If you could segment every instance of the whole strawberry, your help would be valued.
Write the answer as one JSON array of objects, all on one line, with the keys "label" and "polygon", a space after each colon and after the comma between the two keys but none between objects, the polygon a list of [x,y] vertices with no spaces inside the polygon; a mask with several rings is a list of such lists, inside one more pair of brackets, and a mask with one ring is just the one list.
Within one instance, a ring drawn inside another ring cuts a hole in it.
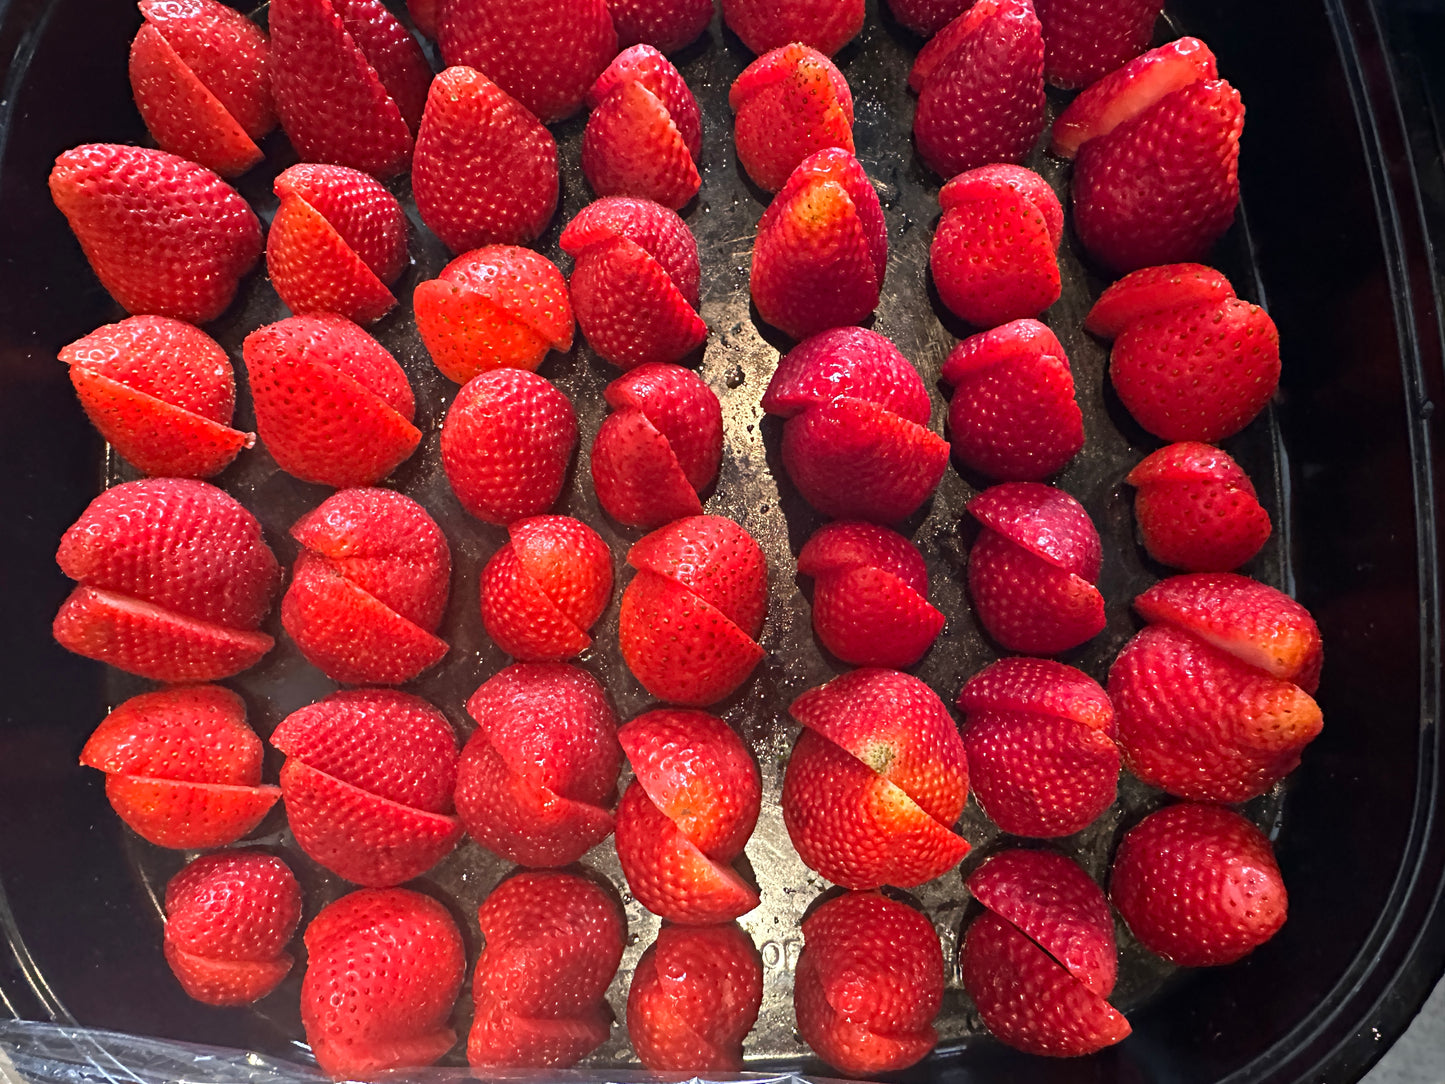
[{"label": "whole strawberry", "polygon": [[229,851],[205,855],[190,864],[166,884],[164,947],[166,960],[189,997],[210,1005],[228,1006],[248,1004],[272,992],[291,970],[294,960],[285,949],[301,916],[301,892],[292,871],[277,857],[256,851]]},{"label": "whole strawberry", "polygon": [[1162,0],[1036,0],[1035,7],[1042,26],[1045,46],[1045,75],[1050,84],[1067,89],[1087,86],[1146,51],[1153,37],[1154,27],[1163,8]]},{"label": "whole strawberry", "polygon": [[261,254],[261,224],[243,198],[212,171],[163,151],[112,144],[88,144],[60,154],[49,177],[50,196],[66,217],[100,283],[128,313],[168,316],[196,324],[211,321],[229,306],[242,276],[252,268]]},{"label": "whole strawberry", "polygon": [[1270,535],[1270,518],[1259,502],[1252,482],[1234,460],[1216,447],[1196,442],[1181,442],[1156,451],[1138,464],[1125,479],[1136,488],[1135,515],[1146,550],[1156,561],[1192,572],[1229,571],[1252,559]]},{"label": "whole strawberry", "polygon": [[639,43],[649,44],[664,53],[672,53],[690,44],[700,36],[712,19],[714,12],[713,0],[607,0],[620,46],[624,48]]},{"label": "whole strawberry", "polygon": [[749,177],[762,188],[772,193],[781,189],[797,166],[814,152],[833,146],[852,154],[855,150],[852,129],[854,117],[852,93],[844,76],[823,52],[794,42],[766,53],[747,67],[732,84],[728,101],[736,115],[734,136],[738,158]]},{"label": "whole strawberry", "polygon": [[866,7],[862,0],[728,0],[722,0],[723,21],[753,53],[761,55],[794,42],[816,49],[826,56],[832,56],[859,33],[864,21]]}]

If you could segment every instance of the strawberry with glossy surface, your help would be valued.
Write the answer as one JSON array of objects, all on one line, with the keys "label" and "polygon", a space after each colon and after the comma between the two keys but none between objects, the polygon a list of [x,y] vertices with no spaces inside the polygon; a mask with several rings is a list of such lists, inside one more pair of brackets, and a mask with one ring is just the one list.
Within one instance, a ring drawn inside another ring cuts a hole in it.
[{"label": "strawberry with glossy surface", "polygon": [[683,517],[702,514],[701,494],[717,479],[723,443],[723,422],[720,402],[710,387],[693,371],[670,365],[643,365],[631,370],[608,385],[603,395],[614,411],[601,424],[591,450],[591,475],[599,504],[608,514],[623,524],[651,529]]},{"label": "strawberry with glossy surface", "polygon": [[1064,349],[1050,330],[1036,320],[1018,320],[962,340],[951,352],[940,371],[943,379],[954,386],[948,416],[951,451],[964,467],[1004,481],[1041,481],[1063,469],[1083,447],[1085,434],[1070,364]]},{"label": "strawberry with glossy surface", "polygon": [[62,538],[56,557],[62,571],[80,583],[56,614],[52,633],[64,648],[153,680],[178,682],[215,680],[238,673],[257,662],[274,644],[270,636],[258,631],[280,580],[280,569],[255,517],[229,495],[205,482],[167,478],[124,483],[100,494]]},{"label": "strawberry with glossy surface", "polygon": [[760,55],[794,42],[809,46],[830,57],[855,37],[862,28],[866,11],[863,0],[722,0],[723,21],[753,53]]},{"label": "strawberry with glossy surface", "polygon": [[1268,838],[1253,824],[1233,811],[1218,806],[1186,803],[1170,806],[1150,815],[1125,834],[1113,861],[1110,896],[1135,937],[1149,950],[1183,967],[1216,966],[1235,962],[1271,938],[1287,920],[1288,896]]},{"label": "strawberry with glossy surface", "polygon": [[338,487],[367,486],[385,477],[416,450],[421,434],[414,424],[415,398],[404,371],[392,355],[362,328],[340,316],[326,313],[291,317],[262,327],[246,336],[242,347],[261,440],[282,470],[302,480]]},{"label": "strawberry with glossy surface", "polygon": [[276,178],[273,189],[281,201],[267,236],[267,268],[273,287],[293,313],[332,312],[360,324],[373,322],[397,304],[389,289],[407,263],[405,214],[395,197],[370,175],[341,166],[303,163],[289,167]]},{"label": "strawberry with glossy surface", "polygon": [[729,103],[735,114],[734,137],[738,158],[749,177],[765,191],[778,192],[797,166],[816,151],[833,146],[852,154],[855,150],[852,131],[854,112],[852,93],[845,78],[827,56],[813,48],[794,42],[766,53],[744,69],[730,88]]},{"label": "strawberry with glossy surface", "polygon": [[259,738],[247,724],[245,706],[237,695],[219,686],[187,685],[134,696],[113,710],[90,737],[81,753],[80,764],[106,772],[106,796],[122,820],[143,838],[158,846],[179,849],[201,849],[229,845],[254,830],[280,795],[277,787],[260,785],[263,749]]},{"label": "strawberry with glossy surface", "polygon": [[165,317],[137,316],[101,327],[61,349],[58,358],[69,366],[69,377],[85,412],[102,436],[139,471],[152,476],[208,478],[225,469],[242,449],[254,446],[255,435],[230,428],[235,402],[235,379],[230,360],[218,343],[192,325]]},{"label": "strawberry with glossy surface", "polygon": [[194,323],[208,323],[229,306],[242,276],[256,264],[263,247],[259,220],[243,198],[212,171],[164,151],[113,144],[87,144],[66,151],[57,158],[48,180],[52,199],[65,216],[101,284],[128,313],[168,316]]},{"label": "strawberry with glossy surface", "polygon": [[484,847],[518,864],[535,867],[563,866],[576,861],[613,831],[612,805],[623,754],[616,737],[616,720],[602,686],[586,670],[561,664],[520,663],[507,667],[482,684],[467,702],[467,710],[478,726],[461,753],[455,792],[456,809],[470,835]]},{"label": "strawberry with glossy surface", "polygon": [[649,44],[664,53],[672,53],[690,44],[700,36],[710,23],[714,13],[713,0],[607,0],[620,45],[624,50],[631,45],[642,43]]},{"label": "strawberry with glossy surface", "polygon": [[163,946],[167,962],[188,996],[212,1006],[246,1005],[272,992],[290,971],[295,960],[284,948],[294,932],[301,916],[301,893],[293,873],[279,858],[257,851],[230,851],[203,855],[167,882],[164,899],[166,917]]},{"label": "strawberry with glossy surface", "polygon": [[1268,538],[1272,527],[1267,513],[1259,503],[1253,484],[1235,461],[1219,448],[1196,442],[1180,442],[1150,454],[1131,471],[1125,480],[1136,488],[1135,515],[1146,550],[1155,561],[1191,572],[1219,572],[1232,570],[1253,558]]},{"label": "strawberry with glossy surface", "polygon": [[136,105],[148,130],[161,148],[228,177],[244,173],[264,157],[256,143],[275,126],[268,66],[269,43],[264,32],[241,13],[215,0],[142,0],[139,6],[145,22],[130,45],[129,76]]},{"label": "strawberry with glossy surface", "polygon": [[1139,269],[1115,281],[1097,299],[1087,315],[1084,324],[1086,330],[1107,340],[1113,340],[1129,326],[1138,320],[1167,310],[1186,307],[1198,303],[1219,302],[1234,298],[1236,294],[1228,279],[1217,270],[1198,263],[1175,263]]},{"label": "strawberry with glossy surface", "polygon": [[559,189],[556,140],[529,111],[484,74],[466,66],[450,66],[432,81],[418,133],[412,172],[413,194],[421,220],[456,254],[490,244],[526,244],[542,234],[556,209]]},{"label": "strawberry with glossy surface", "polygon": [[925,38],[932,37],[971,6],[973,0],[888,0],[887,8],[901,25]]},{"label": "strawberry with glossy surface", "polygon": [[455,922],[444,906],[428,896],[404,889],[391,888],[354,891],[322,909],[306,930],[307,969],[301,989],[301,1017],[307,1039],[321,1069],[336,1078],[373,1074],[391,1068],[431,1065],[456,1043],[456,1033],[448,1024],[465,974],[465,950]]},{"label": "strawberry with glossy surface", "polygon": [[576,261],[569,285],[576,316],[590,347],[603,359],[626,371],[640,365],[676,363],[698,348],[706,338],[708,328],[697,312],[701,271],[695,238],[677,213],[650,200],[616,196],[599,199],[585,208],[565,227],[558,244]]},{"label": "strawberry with glossy surface", "polygon": [[649,45],[635,45],[617,56],[588,91],[586,100],[592,111],[583,134],[581,162],[584,175],[597,196],[630,196],[655,201],[670,209],[681,210],[700,189],[701,127],[698,103],[677,69],[656,49]]},{"label": "strawberry with glossy surface", "polygon": [[491,557],[481,574],[480,605],[483,624],[489,636],[506,653],[521,661],[561,661],[586,651],[593,643],[588,633],[610,601],[613,578],[610,553],[603,539],[588,525],[572,517],[548,515],[516,520],[509,527],[509,541]]},{"label": "strawberry with glossy surface", "polygon": [[848,1075],[862,1077],[907,1068],[924,1058],[938,1041],[933,1022],[941,1007],[944,988],[943,956],[938,936],[927,917],[913,908],[874,892],[850,892],[829,901],[803,919],[804,946],[795,970],[794,1003],[799,1035],[822,1059]]},{"label": "strawberry with glossy surface", "polygon": [[1052,85],[1068,89],[1088,86],[1146,51],[1153,37],[1154,27],[1163,9],[1162,0],[1036,0],[1035,6],[1042,28],[1045,47],[1045,77]]}]

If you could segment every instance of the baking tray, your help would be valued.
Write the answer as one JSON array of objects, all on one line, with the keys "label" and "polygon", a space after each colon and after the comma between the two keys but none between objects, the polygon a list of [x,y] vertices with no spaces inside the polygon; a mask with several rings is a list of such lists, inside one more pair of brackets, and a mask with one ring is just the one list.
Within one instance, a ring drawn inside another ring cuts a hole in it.
[{"label": "baking tray", "polygon": [[[1246,211],[1215,257],[1243,295],[1265,303],[1280,326],[1286,371],[1278,406],[1226,445],[1256,481],[1277,531],[1248,572],[1293,592],[1317,614],[1326,639],[1325,730],[1288,784],[1245,808],[1275,835],[1293,907],[1284,932],[1238,966],[1175,975],[1121,932],[1121,981],[1113,999],[1136,1028],[1128,1042],[1088,1059],[1059,1063],[1021,1056],[986,1038],[952,971],[957,936],[972,912],[958,871],[914,891],[942,936],[950,973],[937,1053],[906,1077],[972,1080],[1304,1080],[1328,1065],[1332,1082],[1357,1076],[1407,1020],[1445,958],[1438,903],[1441,879],[1432,416],[1424,409],[1439,373],[1431,294],[1421,287],[1399,166],[1390,160],[1391,89],[1366,4],[1171,4],[1173,27],[1207,39],[1249,107],[1241,168]],[[0,119],[0,486],[8,511],[0,535],[7,618],[0,630],[7,694],[0,706],[0,912],[15,959],[0,961],[0,995],[14,1014],[305,1057],[297,1009],[298,973],[251,1010],[210,1010],[184,998],[161,958],[158,895],[184,858],[139,842],[109,811],[99,774],[76,767],[77,750],[109,705],[150,686],[57,649],[47,626],[69,586],[52,562],[58,536],[102,486],[131,476],[89,429],[54,353],[61,345],[122,314],[95,281],[44,187],[53,155],[81,141],[146,142],[125,81],[126,46],[140,22],[134,8],[101,0],[14,0],[0,9],[0,56],[10,57]],[[794,695],[842,670],[811,636],[807,581],[795,576],[794,555],[819,521],[786,482],[778,457],[780,422],[763,417],[758,403],[785,339],[756,321],[746,293],[752,238],[767,197],[743,178],[732,155],[728,86],[751,56],[719,22],[675,60],[704,107],[703,192],[683,213],[700,244],[708,344],[693,362],[724,403],[724,468],[706,510],[739,520],[769,556],[771,606],[762,641],[770,654],[740,692],[716,708],[746,739],[763,772],[764,810],[746,854],[764,903],[742,921],[764,956],[766,993],[761,1020],[746,1044],[753,1067],[822,1071],[793,1031],[790,970],[801,943],[797,920],[828,887],[793,855],[776,802],[796,728],[785,712]],[[857,150],[883,201],[892,249],[883,297],[870,326],[894,339],[931,385],[937,428],[947,409],[937,370],[964,326],[944,313],[925,275],[939,185],[911,151],[906,74],[920,42],[871,4],[864,34],[836,58],[855,92]],[[1100,678],[1134,627],[1128,600],[1163,573],[1135,543],[1125,472],[1158,443],[1138,430],[1106,388],[1106,350],[1079,328],[1102,284],[1069,236],[1060,255],[1066,293],[1045,317],[1068,349],[1086,421],[1086,449],[1058,479],[1092,514],[1105,541],[1106,632],[1063,658]],[[465,697],[507,661],[483,634],[476,606],[478,570],[506,535],[461,513],[438,465],[437,432],[456,388],[431,366],[404,305],[372,330],[406,368],[416,390],[422,447],[388,482],[424,502],[450,537],[456,570],[443,634],[453,646],[444,664],[408,687],[438,704],[466,736]],[[961,574],[972,533],[961,508],[984,481],[950,469],[933,500],[905,528],[929,558],[933,600],[949,617],[942,639],[914,671],[950,702],[964,679],[997,656],[967,606]],[[580,452],[559,510],[593,523],[612,547],[621,587],[626,546],[642,533],[616,528],[596,508],[585,456],[606,409],[600,391],[616,373],[580,344],[541,367],[574,401],[581,428]],[[258,448],[216,479],[258,514],[283,565],[296,555],[285,529],[331,491],[291,480]],[[263,736],[289,712],[335,688],[292,649],[271,615],[278,650],[234,682]],[[509,868],[469,841],[417,883],[451,905],[476,958],[475,906]],[[1086,832],[1056,843],[1102,879],[1118,833],[1164,799],[1124,774],[1117,806]],[[616,654],[617,591],[583,663],[604,679],[622,720],[651,705]],[[245,332],[288,314],[258,272],[211,330],[237,361]],[[584,859],[625,893],[630,942],[610,998],[621,1020],[630,971],[659,922],[629,899],[609,840]],[[554,126],[563,158],[563,207],[536,247],[567,269],[555,238],[590,195],[577,167],[582,117]],[[257,838],[290,859],[306,890],[306,918],[347,888],[296,851],[277,809]],[[267,141],[268,161],[237,184],[265,220],[275,208],[269,181],[295,158],[279,133]],[[413,217],[412,258],[397,295],[441,270],[449,254]],[[959,829],[974,845],[962,875],[1006,841],[971,802]],[[624,1028],[588,1064],[629,1064]],[[1038,152],[1030,161],[1062,192],[1068,167]],[[1270,50],[1287,40],[1294,66],[1281,73]],[[471,1001],[464,987],[455,1022],[464,1033]],[[244,390],[236,425],[253,426]]]}]

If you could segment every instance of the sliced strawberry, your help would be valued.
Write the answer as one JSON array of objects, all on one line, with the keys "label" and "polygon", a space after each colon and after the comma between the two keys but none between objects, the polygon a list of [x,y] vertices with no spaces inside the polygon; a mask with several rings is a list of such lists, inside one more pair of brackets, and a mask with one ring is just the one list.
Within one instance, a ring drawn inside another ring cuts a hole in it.
[{"label": "sliced strawberry", "polygon": [[482,572],[481,607],[484,626],[500,647],[516,658],[531,661],[561,661],[585,650],[592,642],[586,631],[597,621],[610,598],[612,583],[611,557],[605,543],[590,527],[570,517],[540,516],[517,521],[510,527],[511,541],[494,555]]},{"label": "sliced strawberry", "polygon": [[1059,299],[1061,287],[1054,247],[1044,215],[1016,191],[1009,190],[992,195],[972,197],[958,201],[944,213],[930,250],[930,268],[941,300],[949,310],[975,326],[987,328],[1016,319],[1035,316]]},{"label": "sliced strawberry", "polygon": [[[642,43],[625,49],[613,59],[588,92],[586,103],[594,109],[614,90],[623,83],[636,82],[649,90],[663,105],[679,132],[690,156],[696,162],[702,159],[702,135],[700,111],[695,97],[677,68],[661,54],[668,51]],[[698,0],[663,0],[663,2],[694,4]],[[639,5],[647,0],[635,0]]]},{"label": "sliced strawberry", "polygon": [[683,517],[701,515],[703,507],[697,492],[690,484],[667,440],[639,410],[625,410],[608,416],[599,429],[591,454],[591,471],[598,502],[610,516],[627,525],[651,529]]},{"label": "sliced strawberry", "polygon": [[932,407],[922,377],[891,340],[869,329],[848,327],[828,330],[804,340],[784,355],[771,378],[761,404],[767,413],[790,418],[808,408],[845,396],[873,403],[917,425],[927,425]]},{"label": "sliced strawberry", "polygon": [[1248,477],[1231,457],[1210,445],[1194,442],[1178,442],[1149,455],[1125,479],[1137,488],[1134,505],[1139,530],[1149,555],[1161,563],[1194,572],[1226,571],[1242,565],[1257,554],[1268,538],[1272,527]]},{"label": "sliced strawberry", "polygon": [[746,68],[732,85],[728,101],[736,114],[734,136],[738,158],[750,178],[763,189],[773,193],[782,188],[796,167],[816,151],[833,146],[854,154],[852,95],[845,78],[827,56],[817,50],[795,42],[766,53]]},{"label": "sliced strawberry", "polygon": [[611,1034],[612,1014],[605,1004],[598,1004],[576,1016],[541,1018],[522,1016],[507,1009],[502,1001],[486,995],[477,999],[468,1041],[467,1055],[470,1065],[491,1068],[570,1068],[606,1041]]},{"label": "sliced strawberry", "polygon": [[523,661],[561,661],[581,654],[593,643],[586,630],[566,614],[520,563],[513,547],[509,544],[496,552],[483,569],[481,583],[481,609],[484,628],[495,643],[514,658]]},{"label": "sliced strawberry", "polygon": [[640,245],[624,236],[590,246],[580,253],[569,285],[577,317],[590,346],[600,357],[626,370],[644,364],[662,364],[680,361],[704,342],[708,328],[661,267]]},{"label": "sliced strawberry", "polygon": [[1092,583],[1098,578],[1102,562],[1102,548],[1097,529],[1082,505],[1069,494],[1057,488],[1036,483],[1007,483],[990,488],[968,503],[968,512],[980,523],[1045,560]]},{"label": "sliced strawberry", "polygon": [[80,764],[110,773],[148,776],[184,782],[253,785],[260,782],[263,748],[259,738],[247,724],[244,702],[232,691],[215,685],[179,686],[134,696],[114,708],[94,731],[80,754]]},{"label": "sliced strawberry", "polygon": [[1101,632],[1106,624],[1102,594],[1089,581],[1050,562],[991,529],[981,532],[968,558],[968,588],[980,621],[990,636],[1009,651],[1049,656],[1076,647]]},{"label": "sliced strawberry", "polygon": [[608,4],[621,47],[645,42],[664,53],[676,52],[697,39],[707,27],[715,13],[712,0],[609,0]]},{"label": "sliced strawberry", "polygon": [[1044,323],[1031,319],[1019,319],[971,336],[959,342],[947,357],[940,371],[941,378],[952,384],[958,384],[976,369],[986,369],[1001,357],[1021,356],[1032,359],[1047,356],[1066,357],[1064,348],[1052,331]]},{"label": "sliced strawberry", "polygon": [[249,18],[224,4],[202,0],[140,0],[139,7],[147,25],[156,29],[190,70],[253,140],[259,140],[273,128],[276,122],[267,74],[269,63],[266,35]]},{"label": "sliced strawberry", "polygon": [[634,568],[650,571],[675,581],[716,608],[749,637],[756,638],[761,631],[767,610],[767,560],[755,539],[733,521],[721,516],[700,516],[680,520],[647,535],[632,546],[626,558]]},{"label": "sliced strawberry", "polygon": [[814,153],[799,164],[760,219],[759,230],[771,227],[796,195],[822,181],[832,182],[840,186],[852,202],[865,236],[877,279],[881,283],[886,272],[888,248],[887,226],[876,191],[864,168],[855,156],[840,148],[830,147]]},{"label": "sliced strawberry", "polygon": [[1079,670],[1053,660],[1015,657],[999,660],[980,671],[967,681],[958,695],[957,706],[962,712],[1027,712],[1074,721],[1085,727],[1112,735],[1114,728],[1114,710],[1107,694],[1091,677]]},{"label": "sliced strawberry", "polygon": [[559,241],[564,250],[575,257],[592,247],[621,237],[635,242],[660,266],[689,306],[697,308],[700,287],[700,265],[696,240],[684,221],[675,213],[652,201],[627,197],[608,197],[591,202],[568,224]]},{"label": "sliced strawberry", "polygon": [[1057,249],[1061,241],[1063,229],[1063,209],[1058,197],[1045,179],[1032,170],[1012,164],[1000,163],[971,169],[954,177],[943,186],[938,195],[940,207],[946,212],[973,199],[1015,193],[1021,196],[1043,216],[1052,246]]},{"label": "sliced strawberry", "polygon": [[723,0],[722,11],[724,22],[753,53],[761,55],[792,42],[798,42],[816,49],[827,56],[832,56],[859,33],[864,22],[865,6],[862,0],[783,0],[779,2],[764,0]]},{"label": "sliced strawberry", "polygon": [[926,564],[920,552],[908,539],[894,531],[861,521],[836,521],[819,528],[807,541],[798,555],[797,566],[800,574],[817,577],[864,568],[873,568],[888,572],[917,594],[927,595],[928,577]]},{"label": "sliced strawberry", "polygon": [[1162,0],[1126,0],[1122,2],[1100,3],[1095,0],[1040,0],[1036,6],[1046,46],[1045,73],[1050,84],[1064,88],[1086,87],[1143,53],[1151,43],[1155,24],[1163,8]]},{"label": "sliced strawberry", "polygon": [[812,607],[813,628],[828,651],[850,665],[904,668],[916,664],[934,643],[944,627],[945,617],[926,598],[892,573],[879,568],[861,567],[819,577],[815,583]]},{"label": "sliced strawberry", "polygon": [[231,1007],[247,1005],[273,992],[290,972],[295,959],[287,952],[270,959],[262,961],[245,961],[214,959],[186,952],[167,939],[162,946],[167,963],[188,996],[207,1005]]},{"label": "sliced strawberry", "polygon": [[259,825],[282,792],[277,787],[185,782],[139,775],[109,773],[106,778],[106,796],[121,819],[141,837],[158,846],[184,850],[201,850],[227,846],[248,834]]},{"label": "sliced strawberry", "polygon": [[1097,299],[1085,320],[1085,329],[1103,338],[1112,340],[1139,319],[1168,310],[1203,303],[1224,301],[1236,296],[1233,287],[1221,272],[1197,263],[1177,263],[1144,268],[1126,275],[1109,286]]},{"label": "sliced strawberry", "polygon": [[681,209],[697,195],[702,181],[696,163],[681,132],[662,100],[650,89],[638,81],[619,82],[593,110],[583,134],[581,161],[584,175],[597,196],[628,196],[649,199],[673,210]]}]

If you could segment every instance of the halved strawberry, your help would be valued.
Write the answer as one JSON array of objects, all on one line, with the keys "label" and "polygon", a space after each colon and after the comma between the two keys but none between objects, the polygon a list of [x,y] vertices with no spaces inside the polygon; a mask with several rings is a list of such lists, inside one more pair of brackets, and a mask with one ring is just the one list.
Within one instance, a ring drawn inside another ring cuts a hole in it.
[{"label": "halved strawberry", "polygon": [[624,48],[637,43],[646,43],[665,53],[677,51],[697,39],[709,25],[714,13],[713,0],[607,0],[620,45]]},{"label": "halved strawberry", "polygon": [[586,101],[589,107],[594,108],[622,83],[633,82],[641,84],[661,102],[675,125],[691,158],[697,163],[702,158],[702,132],[700,111],[696,98],[678,69],[661,54],[670,50],[648,45],[639,45],[622,49],[589,89]]},{"label": "halved strawberry", "polygon": [[816,49],[825,55],[832,56],[859,33],[864,22],[865,6],[862,0],[722,0],[723,21],[753,53],[761,55],[794,41]]},{"label": "halved strawberry", "polygon": [[1231,457],[1213,446],[1196,442],[1180,442],[1156,451],[1139,463],[1125,479],[1137,489],[1134,506],[1140,533],[1149,555],[1161,563],[1194,572],[1227,571],[1248,562],[1268,539],[1271,529],[1270,518],[1259,502],[1251,480]]},{"label": "halved strawberry", "polygon": [[761,401],[765,412],[789,419],[812,406],[824,404],[842,395],[872,402],[916,424],[927,425],[932,409],[925,384],[915,368],[890,340],[871,329],[848,327],[827,330],[811,337],[789,350],[780,360]]},{"label": "halved strawberry", "polygon": [[1003,484],[991,487],[968,503],[969,513],[982,524],[1039,557],[1092,583],[1098,579],[1102,562],[1102,546],[1097,529],[1083,506],[1069,494],[1055,487],[1028,482]]},{"label": "halved strawberry", "polygon": [[796,167],[816,151],[833,146],[852,154],[855,150],[852,129],[854,118],[852,94],[845,78],[827,56],[813,48],[794,42],[769,51],[744,69],[730,88],[729,103],[736,114],[734,136],[738,158],[749,177],[763,189],[773,193],[782,188]]},{"label": "halved strawberry", "polygon": [[255,830],[282,792],[272,785],[241,786],[213,783],[182,782],[140,775],[110,773],[106,779],[106,796],[117,813],[138,835],[157,846],[183,850],[205,850],[229,845]]},{"label": "halved strawberry", "polygon": [[1099,296],[1085,319],[1085,329],[1105,339],[1114,339],[1137,320],[1168,310],[1208,302],[1220,302],[1235,297],[1235,291],[1225,276],[1216,270],[1197,263],[1176,263],[1144,268],[1130,273],[1112,284]]},{"label": "halved strawberry", "polygon": [[609,1039],[614,1017],[605,1002],[599,1002],[574,1015],[553,1018],[525,1016],[511,1011],[502,999],[488,994],[476,997],[467,1050],[468,1062],[477,1067],[509,1069],[567,1068],[574,1065]]},{"label": "halved strawberry", "polygon": [[998,660],[972,676],[958,693],[957,708],[967,714],[986,711],[1029,712],[1071,720],[1089,729],[1112,735],[1115,731],[1113,706],[1107,694],[1094,679],[1077,669],[1053,660],[1016,657]]},{"label": "halved strawberry", "polygon": [[759,545],[744,528],[722,516],[696,516],[677,521],[645,536],[633,545],[626,556],[629,564],[640,570],[646,570],[672,580],[706,600],[749,637],[755,638],[760,634],[767,611],[767,562]]},{"label": "halved strawberry", "polygon": [[1007,163],[997,163],[968,170],[955,176],[943,186],[938,195],[939,205],[944,213],[970,200],[1013,193],[1021,196],[1043,216],[1052,245],[1056,250],[1061,241],[1063,230],[1063,209],[1058,197],[1045,179],[1033,170]]},{"label": "halved strawberry", "polygon": [[1042,26],[1045,45],[1045,75],[1050,84],[1064,88],[1086,87],[1144,52],[1150,44],[1155,24],[1163,8],[1162,0],[1116,0],[1110,3],[1100,3],[1095,0],[1037,0],[1036,9]]},{"label": "halved strawberry", "polygon": [[584,174],[597,196],[630,196],[652,200],[674,210],[681,209],[694,197],[702,184],[697,164],[701,153],[701,130],[697,104],[680,73],[654,47],[639,44],[618,55],[593,85],[586,98],[593,110],[583,134],[581,165]]}]

